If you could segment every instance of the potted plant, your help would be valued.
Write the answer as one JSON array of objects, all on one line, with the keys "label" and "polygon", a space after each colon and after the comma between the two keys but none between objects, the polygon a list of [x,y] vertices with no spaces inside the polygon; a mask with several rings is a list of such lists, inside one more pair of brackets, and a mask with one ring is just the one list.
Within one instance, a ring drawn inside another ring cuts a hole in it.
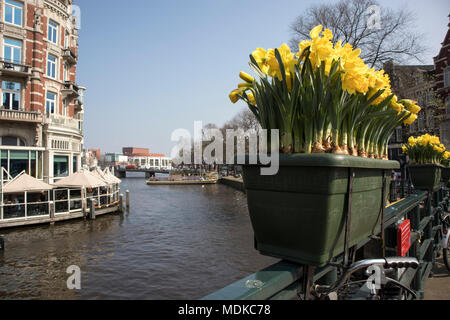
[{"label": "potted plant", "polygon": [[447,150],[444,154],[442,162],[442,167],[443,165],[442,172],[442,179],[445,184],[448,185],[450,184],[450,152],[448,151]]},{"label": "potted plant", "polygon": [[445,146],[439,142],[439,137],[426,134],[416,138],[410,137],[407,144],[403,146],[403,152],[408,155],[410,161],[409,170],[411,179],[413,184],[416,189],[421,189],[431,191],[436,190],[439,186],[443,166],[440,164],[444,160],[444,156],[446,152]]},{"label": "potted plant", "polygon": [[344,251],[345,216],[348,209],[349,189],[352,189],[350,234],[349,241],[350,247],[368,236],[380,233],[383,184],[388,186],[392,170],[399,168],[399,163],[387,160],[387,144],[395,128],[403,124],[408,125],[416,120],[420,107],[408,100],[399,101],[391,92],[389,77],[382,71],[371,70],[359,56],[361,51],[341,42],[333,43],[331,31],[318,26],[310,32],[311,40],[300,42],[298,54],[293,53],[285,43],[278,49],[257,49],[250,57],[250,66],[259,80],[241,71],[240,76],[244,81],[229,96],[233,103],[243,99],[264,129],[279,129],[280,168],[275,176],[260,176],[260,165],[243,165],[243,173],[251,221],[254,230],[257,249],[264,254],[304,264],[319,266],[325,265],[330,259]]}]

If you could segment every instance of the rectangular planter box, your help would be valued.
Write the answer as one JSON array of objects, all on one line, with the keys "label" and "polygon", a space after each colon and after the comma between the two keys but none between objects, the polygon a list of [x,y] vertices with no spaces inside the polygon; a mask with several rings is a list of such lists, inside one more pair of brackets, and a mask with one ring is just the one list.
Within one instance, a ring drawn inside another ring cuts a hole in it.
[{"label": "rectangular planter box", "polygon": [[441,165],[431,164],[423,164],[421,165],[409,165],[409,169],[411,180],[415,188],[420,190],[435,191],[439,188],[441,177],[441,171],[443,167]]},{"label": "rectangular planter box", "polygon": [[442,170],[442,180],[446,183],[448,183],[450,179],[450,167],[443,167]]},{"label": "rectangular planter box", "polygon": [[243,166],[245,187],[247,192],[249,212],[255,235],[256,249],[263,254],[307,265],[322,266],[344,251],[345,217],[347,210],[347,201],[349,168],[354,168],[355,176],[353,184],[352,203],[352,214],[350,228],[350,247],[358,243],[373,234],[378,234],[380,230],[382,199],[383,170],[387,176],[386,194],[387,198],[392,168],[397,170],[400,166],[398,162],[360,158],[351,156],[326,154],[280,155],[280,169],[276,176],[260,176],[260,166],[250,165]]}]

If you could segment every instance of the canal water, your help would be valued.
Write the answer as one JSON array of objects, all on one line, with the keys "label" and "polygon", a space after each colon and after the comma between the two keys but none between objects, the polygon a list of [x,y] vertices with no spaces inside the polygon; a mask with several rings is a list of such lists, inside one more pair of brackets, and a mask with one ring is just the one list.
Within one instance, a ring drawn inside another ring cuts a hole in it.
[{"label": "canal water", "polygon": [[[275,262],[275,259],[261,256],[253,249],[253,234],[248,214],[245,194],[223,185],[195,186],[147,186],[142,178],[133,177],[122,180],[121,191],[130,190],[131,198],[131,209],[129,213],[99,217],[94,221],[79,220],[47,226],[1,231],[5,239],[6,251],[0,254],[0,299],[198,299]],[[67,285],[67,268],[73,265],[81,268],[81,290],[68,290]]]}]

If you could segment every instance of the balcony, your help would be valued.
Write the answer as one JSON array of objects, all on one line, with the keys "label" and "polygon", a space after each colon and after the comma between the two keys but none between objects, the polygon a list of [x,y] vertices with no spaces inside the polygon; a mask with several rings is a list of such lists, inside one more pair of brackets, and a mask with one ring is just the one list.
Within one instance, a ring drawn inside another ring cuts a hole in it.
[{"label": "balcony", "polygon": [[27,65],[11,62],[0,60],[0,75],[4,76],[17,77],[27,79],[31,76],[31,67]]},{"label": "balcony", "polygon": [[66,48],[64,49],[63,50],[63,56],[62,56],[64,60],[65,61],[70,65],[72,66],[76,64],[78,59],[78,57],[74,49],[70,48]]},{"label": "balcony", "polygon": [[77,119],[60,115],[48,115],[45,120],[45,123],[50,126],[58,127],[77,131],[78,133],[82,133],[82,121]]},{"label": "balcony", "polygon": [[70,81],[65,81],[63,85],[62,93],[63,99],[73,100],[79,97],[79,87]]},{"label": "balcony", "polygon": [[83,102],[79,99],[81,98],[76,98],[74,101],[74,109],[75,113],[77,113],[83,111]]},{"label": "balcony", "polygon": [[33,123],[41,123],[43,122],[43,118],[41,113],[35,112],[23,111],[4,109],[0,109],[0,120],[11,121],[19,121]]}]

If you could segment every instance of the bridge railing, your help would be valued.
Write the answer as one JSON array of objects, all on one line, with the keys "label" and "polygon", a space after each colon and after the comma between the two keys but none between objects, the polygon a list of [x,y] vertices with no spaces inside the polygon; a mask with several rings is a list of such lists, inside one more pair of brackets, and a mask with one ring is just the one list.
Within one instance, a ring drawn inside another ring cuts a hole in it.
[{"label": "bridge railing", "polygon": [[[448,209],[449,196],[448,189],[443,188],[433,194],[425,191],[418,191],[386,208],[385,217],[385,230],[388,241],[392,233],[397,233],[397,222],[404,218],[411,219],[411,248],[407,255],[417,258],[420,262],[420,269],[407,268],[400,276],[398,280],[403,284],[410,287],[417,293],[419,298],[424,298],[424,284],[430,273],[434,262],[435,252],[441,249],[439,213]],[[303,290],[303,276],[304,266],[286,261],[281,261],[253,274],[203,298],[203,300],[289,300],[298,299]],[[331,264],[315,270],[314,282],[331,285],[336,281],[337,273],[337,268]],[[357,250],[363,248],[372,241],[376,241],[372,237],[364,240],[356,246]],[[396,251],[396,243],[387,241],[388,250]],[[334,263],[340,263],[344,258],[340,256],[335,258]],[[398,255],[388,253],[387,256]]]}]

